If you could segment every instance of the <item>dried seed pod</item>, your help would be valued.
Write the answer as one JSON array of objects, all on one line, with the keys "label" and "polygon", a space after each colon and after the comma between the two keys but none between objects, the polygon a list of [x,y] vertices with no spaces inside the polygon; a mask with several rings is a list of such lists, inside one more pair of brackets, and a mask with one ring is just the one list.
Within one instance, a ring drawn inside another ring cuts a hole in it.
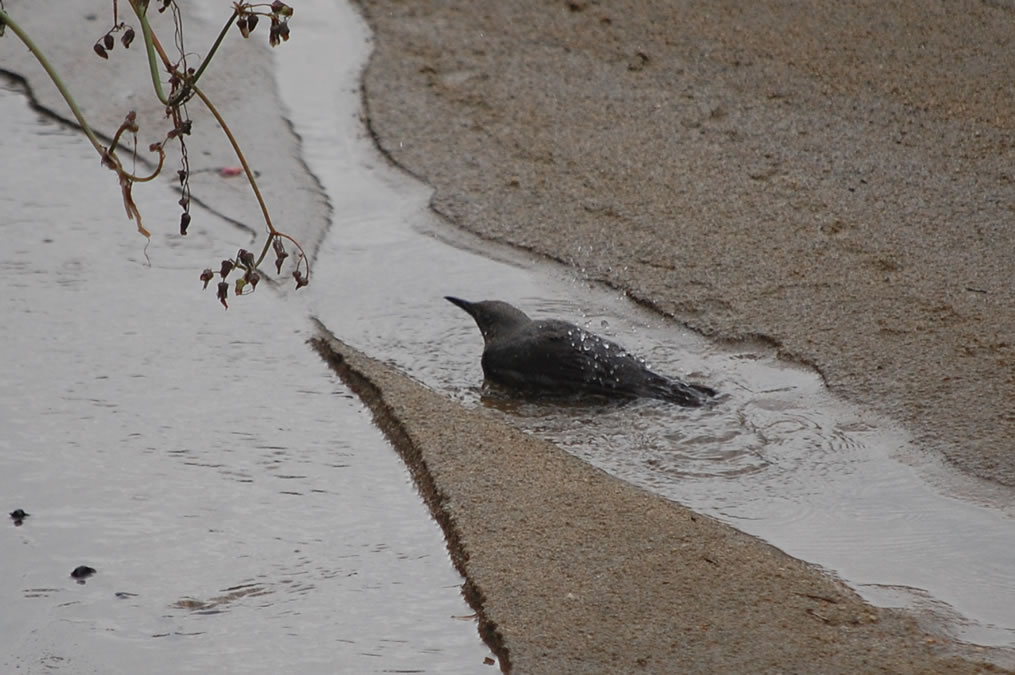
[{"label": "dried seed pod", "polygon": [[234,295],[238,296],[242,295],[243,290],[247,283],[245,279],[241,277],[242,278],[237,278],[235,282],[235,286]]},{"label": "dried seed pod", "polygon": [[260,274],[256,270],[252,270],[247,273],[246,278],[251,287],[255,290],[257,285],[261,279]]},{"label": "dried seed pod", "polygon": [[112,50],[115,45],[115,39],[111,33],[107,33],[103,38],[103,43],[106,50]]},{"label": "dried seed pod", "polygon": [[247,15],[247,26],[249,32],[253,32],[259,20],[257,15],[252,13],[252,14]]},{"label": "dried seed pod", "polygon": [[228,309],[227,297],[228,295],[229,286],[228,282],[223,281],[218,284],[217,297],[223,306]]},{"label": "dried seed pod", "polygon": [[293,277],[296,281],[296,289],[298,289],[308,285],[309,281],[308,279],[304,278],[300,270],[296,269],[293,273]]},{"label": "dried seed pod", "polygon": [[293,9],[289,6],[279,0],[275,0],[271,5],[272,12],[276,15],[286,17],[291,17],[293,13]]},{"label": "dried seed pod", "polygon": [[108,59],[108,55],[106,50],[103,45],[99,41],[94,45],[93,49],[97,55],[104,59]]},{"label": "dried seed pod", "polygon": [[125,48],[129,48],[135,37],[135,31],[131,28],[127,28],[123,34],[121,38],[121,42]]},{"label": "dried seed pod", "polygon": [[226,278],[233,268],[235,264],[230,260],[226,259],[221,262],[221,266],[219,274],[224,279]]},{"label": "dried seed pod", "polygon": [[207,288],[209,283],[214,277],[214,272],[210,268],[206,268],[202,273],[200,277],[204,284],[203,288]]},{"label": "dried seed pod", "polygon": [[242,37],[246,38],[249,37],[249,30],[247,16],[243,15],[237,19],[236,23],[237,27],[241,33]]},{"label": "dried seed pod", "polygon": [[285,258],[287,258],[289,254],[285,250],[281,240],[282,239],[276,238],[273,243],[273,249],[276,255],[276,261],[275,259],[277,273],[281,273],[281,268],[284,262]]},{"label": "dried seed pod", "polygon": [[186,236],[191,220],[191,215],[187,212],[181,213],[180,224],[180,232],[181,236]]},{"label": "dried seed pod", "polygon": [[288,41],[290,34],[287,21],[280,23],[278,31],[279,35],[283,41]]},{"label": "dried seed pod", "polygon": [[125,117],[123,124],[124,129],[133,133],[137,133],[139,129],[136,119],[136,111],[130,111]]},{"label": "dried seed pod", "polygon": [[244,249],[240,249],[237,255],[238,260],[245,266],[249,269],[252,269],[255,265],[255,257],[253,253],[248,251]]}]

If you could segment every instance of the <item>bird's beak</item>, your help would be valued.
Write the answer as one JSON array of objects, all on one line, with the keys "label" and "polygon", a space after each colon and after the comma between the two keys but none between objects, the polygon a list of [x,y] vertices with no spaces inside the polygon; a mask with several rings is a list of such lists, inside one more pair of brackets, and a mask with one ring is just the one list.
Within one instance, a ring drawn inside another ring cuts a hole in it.
[{"label": "bird's beak", "polygon": [[462,299],[450,296],[445,296],[445,299],[464,310],[475,318],[474,304]]}]

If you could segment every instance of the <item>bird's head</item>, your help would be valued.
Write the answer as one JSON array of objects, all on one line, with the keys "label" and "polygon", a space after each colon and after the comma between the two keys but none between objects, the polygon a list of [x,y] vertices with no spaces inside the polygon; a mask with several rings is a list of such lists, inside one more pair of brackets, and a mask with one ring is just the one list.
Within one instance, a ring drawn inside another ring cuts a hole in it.
[{"label": "bird's head", "polygon": [[522,311],[505,302],[499,301],[487,301],[471,302],[450,296],[445,296],[445,299],[463,309],[472,316],[479,328],[487,344],[498,337],[509,334],[518,328],[531,322],[530,318]]}]

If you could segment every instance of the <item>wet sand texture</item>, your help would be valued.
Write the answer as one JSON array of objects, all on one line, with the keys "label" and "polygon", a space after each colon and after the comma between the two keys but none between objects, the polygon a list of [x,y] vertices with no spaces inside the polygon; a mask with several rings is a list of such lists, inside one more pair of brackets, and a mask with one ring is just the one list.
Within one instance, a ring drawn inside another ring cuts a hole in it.
[{"label": "wet sand texture", "polygon": [[950,658],[941,651],[946,643],[923,633],[911,618],[864,604],[850,589],[825,573],[718,522],[619,481],[550,444],[509,427],[482,410],[467,410],[326,334],[315,344],[347,383],[372,409],[376,420],[404,457],[433,513],[446,532],[454,562],[467,578],[466,594],[479,613],[481,632],[505,664],[518,673],[614,672],[979,672],[976,665]]},{"label": "wet sand texture", "polygon": [[435,187],[434,208],[463,228],[562,260],[718,340],[758,336],[776,345],[783,356],[815,366],[835,391],[894,416],[914,430],[918,443],[980,477],[1015,487],[1015,262],[1014,49],[1015,6],[1006,2],[760,2],[620,1],[455,3],[361,0],[378,40],[364,83],[369,124],[384,152]]}]

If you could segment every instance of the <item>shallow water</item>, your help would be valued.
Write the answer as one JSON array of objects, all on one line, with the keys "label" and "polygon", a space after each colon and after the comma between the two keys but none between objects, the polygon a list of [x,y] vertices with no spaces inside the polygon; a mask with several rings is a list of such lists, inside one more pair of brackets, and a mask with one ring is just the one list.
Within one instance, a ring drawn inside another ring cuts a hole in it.
[{"label": "shallow water", "polygon": [[[153,232],[152,267],[145,266],[144,241],[124,217],[118,187],[82,135],[39,117],[18,92],[0,87],[0,118],[4,139],[3,189],[0,193],[5,245],[0,251],[0,345],[0,489],[6,513],[20,507],[30,514],[19,528],[6,518],[0,531],[0,671],[88,673],[489,672],[483,645],[442,539],[397,455],[372,424],[370,415],[305,344],[310,330],[304,309],[263,288],[226,313],[196,278],[212,259],[248,243],[239,232],[196,207],[190,237],[176,237],[177,197],[165,184],[137,187],[135,194]],[[98,571],[81,585],[68,575],[79,564]]]},{"label": "shallow water", "polygon": [[[308,295],[312,312],[344,340],[467,405],[494,405],[513,421],[626,480],[731,523],[794,555],[835,571],[874,603],[931,610],[958,639],[988,645],[1015,646],[1015,528],[1006,491],[999,502],[990,491],[932,462],[895,426],[828,394],[815,372],[778,361],[770,350],[760,345],[716,346],[630,303],[622,294],[591,285],[560,268],[531,261],[522,254],[468,236],[442,224],[424,208],[430,190],[385,166],[362,129],[355,92],[357,69],[347,66],[334,73],[334,64],[363,63],[368,55],[361,19],[347,5],[313,0],[301,4],[301,13],[314,15],[313,27],[279,56],[282,93],[312,171],[321,179],[335,207],[335,222],[321,250],[315,286]],[[651,400],[621,406],[587,407],[500,403],[483,399],[479,358],[483,341],[469,316],[442,299],[449,294],[472,300],[503,298],[537,317],[564,317],[612,339],[647,359],[658,371],[702,381],[728,395],[721,405],[705,410],[687,410]],[[328,77],[306,64],[329,64]]]}]

